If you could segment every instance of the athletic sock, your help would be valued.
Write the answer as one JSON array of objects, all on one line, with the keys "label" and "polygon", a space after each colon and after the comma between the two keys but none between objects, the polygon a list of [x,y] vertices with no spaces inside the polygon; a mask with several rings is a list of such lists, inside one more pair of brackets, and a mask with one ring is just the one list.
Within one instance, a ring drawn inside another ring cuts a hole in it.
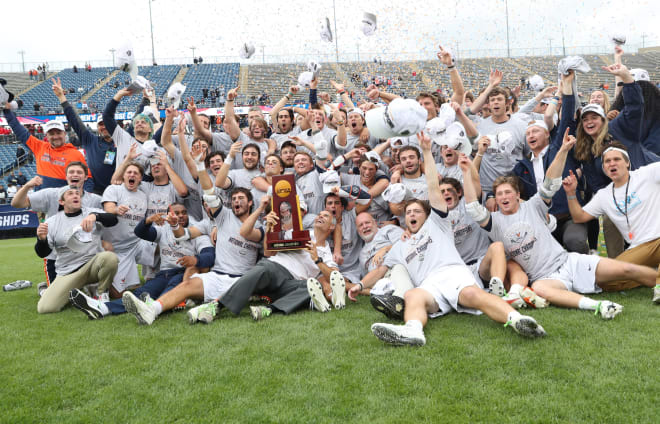
[{"label": "athletic sock", "polygon": [[162,303],[158,300],[157,300],[153,302],[151,306],[152,306],[156,314],[156,315],[160,315],[162,313],[163,307]]},{"label": "athletic sock", "polygon": [[596,310],[598,306],[599,303],[600,302],[589,298],[585,296],[583,296],[579,301],[579,303],[578,308],[584,310]]},{"label": "athletic sock", "polygon": [[423,326],[420,320],[410,320],[406,322],[406,326],[415,328],[421,330],[419,331],[423,330]]},{"label": "athletic sock", "polygon": [[507,321],[510,322],[522,315],[517,311],[515,309],[508,314]]},{"label": "athletic sock", "polygon": [[524,287],[518,284],[512,284],[510,288],[509,293],[513,293],[519,295],[523,288]]}]

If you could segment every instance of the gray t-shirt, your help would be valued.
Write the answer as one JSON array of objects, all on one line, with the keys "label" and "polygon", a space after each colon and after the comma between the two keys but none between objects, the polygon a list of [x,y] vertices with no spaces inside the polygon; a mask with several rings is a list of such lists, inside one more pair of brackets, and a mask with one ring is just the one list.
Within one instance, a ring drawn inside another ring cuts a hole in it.
[{"label": "gray t-shirt", "polygon": [[298,136],[301,132],[300,128],[297,126],[287,133],[272,133],[270,138],[277,142],[277,152],[279,153],[281,149],[282,144],[287,141],[291,139],[291,137]]},{"label": "gray t-shirt", "polygon": [[155,242],[158,244],[160,252],[160,271],[182,267],[175,262],[185,256],[193,256],[200,253],[203,248],[208,247],[212,247],[209,237],[205,235],[197,237],[191,240],[181,241],[177,241],[169,225],[158,226],[156,225],[152,227],[157,231],[157,236]]},{"label": "gray t-shirt", "polygon": [[214,220],[218,230],[217,235],[215,264],[212,271],[217,271],[222,273],[236,275],[242,275],[252,268],[256,263],[261,244],[247,240],[241,236],[239,232],[242,225],[241,221],[230,208],[220,207]]},{"label": "gray t-shirt", "polygon": [[115,249],[120,250],[134,246],[140,239],[135,235],[134,230],[138,223],[146,216],[148,201],[147,193],[141,189],[131,192],[123,185],[111,185],[107,187],[103,194],[102,201],[116,203],[117,207],[124,205],[128,206],[129,210],[123,215],[117,215],[119,223],[110,229],[106,229],[103,235],[103,239],[111,242]]},{"label": "gray t-shirt", "polygon": [[463,183],[463,174],[460,168],[457,164],[452,166],[448,167],[441,163],[437,163],[436,167],[438,174],[444,178],[449,177],[454,178]]},{"label": "gray t-shirt", "polygon": [[230,191],[236,187],[242,187],[250,190],[253,188],[252,181],[255,177],[262,175],[261,171],[257,168],[250,170],[243,168],[239,169],[233,169],[228,172],[228,177],[231,181],[231,185],[229,186],[228,191]]},{"label": "gray t-shirt", "polygon": [[454,245],[452,228],[450,222],[447,218],[442,218],[438,212],[432,210],[421,229],[407,240],[396,243],[387,255],[384,261],[384,265],[390,268],[398,263],[406,267],[415,286],[419,287],[424,280],[434,272],[446,266],[455,265],[465,265]]},{"label": "gray t-shirt", "polygon": [[317,214],[324,210],[324,201],[325,195],[323,191],[323,185],[319,179],[319,174],[316,169],[312,169],[311,171],[303,175],[296,175],[296,186],[301,189],[298,193],[299,198],[303,198],[308,206],[308,213]]},{"label": "gray t-shirt", "polygon": [[91,213],[105,213],[100,209],[83,207],[80,214],[73,216],[68,216],[62,211],[49,218],[45,221],[48,226],[48,233],[47,238],[48,244],[55,253],[56,257],[55,264],[56,271],[58,276],[63,276],[73,272],[88,262],[98,253],[102,251],[101,242],[101,237],[103,226],[97,222],[91,232],[92,240],[83,252],[76,252],[68,248],[67,244],[76,226],[80,225],[83,220]]},{"label": "gray t-shirt", "polygon": [[[369,212],[377,222],[388,221],[391,217],[391,213],[389,209],[389,203],[380,194],[371,200],[368,209]],[[342,185],[358,185],[363,190],[368,192],[369,188],[361,182],[360,175],[341,174],[341,179]]]},{"label": "gray t-shirt", "polygon": [[142,182],[139,189],[146,193],[148,198],[147,209],[145,216],[149,216],[156,213],[167,214],[169,206],[176,201],[181,200],[178,196],[176,190],[171,182],[163,185],[156,185],[155,182]]},{"label": "gray t-shirt", "polygon": [[[339,269],[342,274],[350,280],[354,282],[359,281],[360,274],[359,265],[359,258],[360,252],[364,243],[357,233],[355,222],[356,214],[354,209],[350,211],[343,211],[341,224],[342,228],[342,239],[341,252],[344,259],[343,264],[339,265]],[[334,252],[334,243],[331,239],[330,244]]]},{"label": "gray t-shirt", "polygon": [[568,254],[552,235],[546,225],[546,217],[549,207],[537,193],[527,201],[521,203],[517,213],[510,215],[504,215],[499,212],[492,213],[492,222],[489,234],[492,240],[503,242],[508,258],[517,262],[527,274],[531,283],[548,276],[566,262]]},{"label": "gray t-shirt", "polygon": [[454,242],[455,246],[465,263],[471,263],[481,258],[485,255],[490,243],[487,232],[474,221],[465,210],[465,199],[460,199],[459,203],[454,209],[450,210],[448,218],[451,223],[454,236]]},{"label": "gray t-shirt", "polygon": [[506,175],[511,173],[516,163],[523,158],[523,155],[529,153],[529,148],[527,144],[525,135],[527,124],[514,116],[504,123],[494,123],[491,117],[482,121],[478,126],[478,131],[482,136],[489,135],[498,135],[502,133],[507,132],[511,134],[511,138],[506,141],[501,142],[491,141],[491,144],[486,151],[482,159],[479,172],[482,189],[485,193],[492,191],[492,185],[495,179],[499,176]]},{"label": "gray t-shirt", "polygon": [[360,276],[363,277],[369,272],[378,267],[372,262],[372,260],[375,254],[384,247],[393,245],[401,240],[401,236],[403,232],[403,228],[393,225],[386,225],[378,230],[378,231],[372,240],[364,245],[359,254]]}]

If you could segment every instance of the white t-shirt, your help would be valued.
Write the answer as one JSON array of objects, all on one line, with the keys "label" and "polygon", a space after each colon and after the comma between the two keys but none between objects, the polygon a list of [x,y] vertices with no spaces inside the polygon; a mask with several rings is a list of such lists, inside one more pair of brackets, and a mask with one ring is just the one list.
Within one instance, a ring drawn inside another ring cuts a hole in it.
[{"label": "white t-shirt", "polygon": [[[289,251],[282,251],[271,257],[267,258],[269,261],[277,263],[281,265],[288,270],[295,279],[300,280],[305,280],[314,277],[318,277],[321,273],[317,264],[315,264],[307,250],[291,250]],[[333,260],[331,249],[327,241],[323,247],[317,247],[317,254],[329,268],[337,268],[337,264]],[[314,232],[310,231],[311,242],[315,242]]]},{"label": "white t-shirt", "polygon": [[129,190],[123,185],[111,185],[106,188],[103,194],[102,203],[111,202],[116,203],[117,207],[124,205],[128,206],[129,210],[123,215],[117,215],[119,222],[117,225],[109,229],[104,230],[103,239],[111,242],[115,249],[120,250],[134,246],[140,239],[135,235],[134,230],[137,225],[146,215],[148,200],[147,194],[143,190],[139,189],[133,192]]},{"label": "white t-shirt", "polygon": [[[660,209],[660,161],[639,168],[630,172],[629,184],[627,188],[628,195],[626,199],[626,184],[614,189],[614,198],[612,194],[613,183],[599,190],[593,198],[583,207],[584,211],[595,217],[607,215],[623,236],[627,243],[634,247],[652,240],[660,238],[660,219],[657,214]],[[630,230],[626,221],[626,204]],[[629,232],[633,233],[633,238],[629,238]]]},{"label": "white t-shirt", "polygon": [[396,243],[386,256],[383,264],[390,268],[396,264],[400,264],[406,267],[413,283],[417,288],[429,276],[435,271],[450,265],[465,265],[454,245],[453,232],[449,220],[443,217],[433,208],[424,224],[417,233],[412,235],[408,240]]},{"label": "white t-shirt", "polygon": [[549,207],[537,193],[525,202],[521,202],[518,211],[511,215],[505,215],[500,212],[494,212],[492,216],[491,229],[489,233],[491,239],[503,242],[508,258],[517,262],[528,275],[530,282],[549,276],[567,261],[568,253],[553,237],[546,224],[546,217]]},{"label": "white t-shirt", "polygon": [[252,268],[256,264],[258,254],[261,247],[260,243],[250,241],[240,236],[241,221],[233,212],[230,208],[226,208],[221,206],[214,219],[217,228],[216,256],[213,271],[234,275],[242,275]]}]

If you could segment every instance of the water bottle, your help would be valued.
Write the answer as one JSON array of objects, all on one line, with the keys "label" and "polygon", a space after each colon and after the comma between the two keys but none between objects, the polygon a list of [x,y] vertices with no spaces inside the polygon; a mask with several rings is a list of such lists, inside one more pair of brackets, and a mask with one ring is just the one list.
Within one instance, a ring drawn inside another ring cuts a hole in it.
[{"label": "water bottle", "polygon": [[30,287],[32,286],[32,282],[27,280],[17,280],[17,281],[7,284],[3,286],[3,291],[11,291],[18,290]]}]

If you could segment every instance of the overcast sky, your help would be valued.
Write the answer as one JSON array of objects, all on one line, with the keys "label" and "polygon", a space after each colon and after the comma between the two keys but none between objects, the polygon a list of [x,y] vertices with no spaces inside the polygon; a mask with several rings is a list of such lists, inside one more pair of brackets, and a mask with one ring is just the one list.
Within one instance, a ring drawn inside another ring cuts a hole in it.
[{"label": "overcast sky", "polygon": [[[258,51],[247,63],[262,63],[262,45],[267,61],[304,61],[314,56],[319,61],[334,60],[335,44],[323,42],[319,35],[320,21],[327,16],[333,22],[333,0],[305,2],[238,0],[191,0],[187,1],[153,0],[152,7],[156,59],[160,63],[179,63],[192,57],[191,45],[195,47],[195,55],[210,61],[214,56],[226,61],[239,61],[238,48],[244,42],[252,42]],[[506,51],[505,1],[501,0],[335,0],[340,60],[355,60],[359,44],[360,59],[404,57],[400,51],[430,58],[439,42],[465,53],[472,49],[479,49],[482,56]],[[149,22],[149,0],[115,0],[104,2],[93,0],[28,0],[3,2],[5,36],[0,46],[1,64],[21,62],[20,50],[25,51],[25,61],[29,63],[48,61],[55,69],[57,62],[112,61],[110,50],[130,39],[141,64],[151,60],[151,40]],[[565,25],[565,46],[608,46],[612,33],[621,33],[628,38],[629,51],[642,44],[642,34],[646,34],[646,46],[660,44],[660,9],[655,1],[560,0],[552,1],[508,0],[511,49],[535,47],[537,54],[547,54],[550,43],[556,48],[561,47],[561,24]],[[369,38],[360,32],[360,21],[364,12],[375,13],[378,18],[378,32]]]}]

